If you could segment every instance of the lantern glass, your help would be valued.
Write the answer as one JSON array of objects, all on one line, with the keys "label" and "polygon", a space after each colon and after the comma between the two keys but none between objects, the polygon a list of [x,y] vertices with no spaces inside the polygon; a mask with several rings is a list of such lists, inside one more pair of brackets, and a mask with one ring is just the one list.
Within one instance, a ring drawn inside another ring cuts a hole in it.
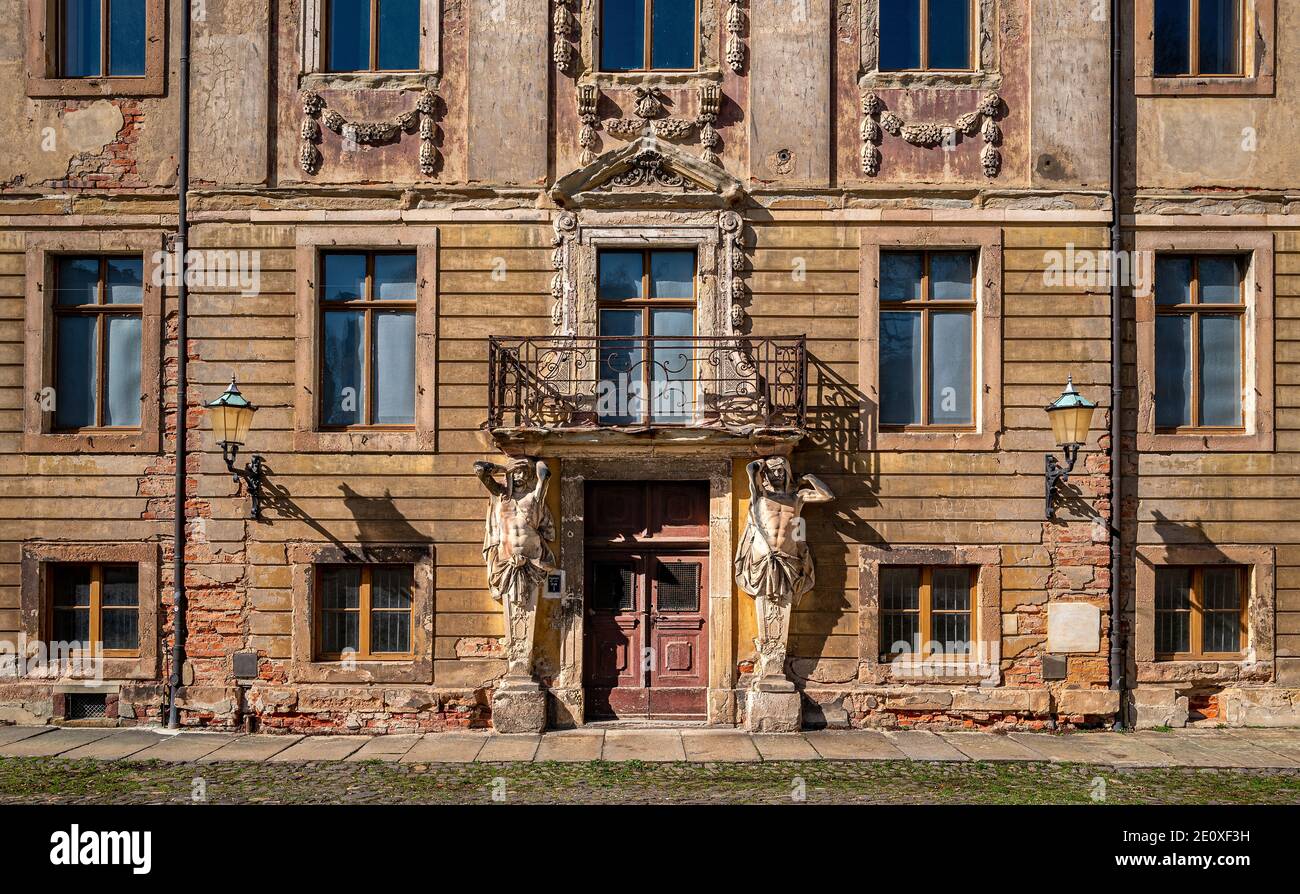
[{"label": "lantern glass", "polygon": [[1095,406],[1075,406],[1048,410],[1054,436],[1058,445],[1081,444],[1086,442]]},{"label": "lantern glass", "polygon": [[240,394],[233,380],[230,386],[219,398],[205,405],[211,412],[213,432],[219,443],[241,446],[245,443],[256,408]]}]

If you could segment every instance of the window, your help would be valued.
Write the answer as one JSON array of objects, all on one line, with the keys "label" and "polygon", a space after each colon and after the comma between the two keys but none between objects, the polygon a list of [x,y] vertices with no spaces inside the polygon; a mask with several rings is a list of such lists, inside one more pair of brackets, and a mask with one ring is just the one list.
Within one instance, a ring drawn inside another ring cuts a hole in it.
[{"label": "window", "polygon": [[605,71],[691,70],[696,67],[696,0],[601,0],[600,43],[600,68]]},{"label": "window", "polygon": [[696,276],[696,253],[692,250],[600,250],[597,283],[600,377],[598,416],[604,424],[632,424],[649,421],[668,424],[686,424],[693,417],[695,366],[691,339],[695,336]]},{"label": "window", "polygon": [[58,0],[55,8],[56,30],[58,37],[58,76],[68,78],[111,77],[143,77],[146,73],[146,0]]},{"label": "window", "polygon": [[57,563],[49,566],[49,602],[51,614],[50,636],[53,642],[87,644],[89,652],[106,657],[136,657],[140,650],[139,571],[135,564],[70,564]]},{"label": "window", "polygon": [[972,631],[972,611],[975,573],[968,567],[938,566],[882,566],[880,570],[880,650],[883,659],[903,654],[926,658],[935,655],[967,655],[971,653]]},{"label": "window", "polygon": [[880,0],[879,68],[883,71],[918,70],[958,71],[971,69],[973,23],[972,18],[972,0]]},{"label": "window", "polygon": [[1245,259],[1236,255],[1160,254],[1155,262],[1155,406],[1157,430],[1212,429],[1242,430],[1243,426],[1243,332],[1246,307],[1243,287]]},{"label": "window", "polygon": [[376,71],[412,71],[419,68],[421,31],[420,0],[326,0],[325,56],[327,70],[335,72]]},{"label": "window", "polygon": [[964,251],[881,251],[880,256],[880,321],[879,328],[880,426],[898,428],[969,428],[973,425],[975,276],[976,253]]},{"label": "window", "polygon": [[1241,74],[1240,36],[1242,31],[1240,0],[1154,0],[1154,74],[1158,77],[1201,76],[1237,76]]},{"label": "window", "polygon": [[90,256],[66,256],[57,258],[54,267],[54,429],[64,431],[105,428],[138,428],[141,423],[142,398],[141,380],[143,307],[143,260],[138,257]]},{"label": "window", "polygon": [[414,574],[412,566],[363,565],[317,566],[318,606],[317,657],[324,660],[339,660],[345,657],[373,660],[410,658],[412,651],[412,605],[414,586]]},{"label": "window", "polygon": [[1160,567],[1155,570],[1155,649],[1157,658],[1172,659],[1235,657],[1241,654],[1247,630],[1245,568],[1236,564],[1198,567]]},{"label": "window", "polygon": [[322,340],[320,407],[322,427],[335,429],[360,426],[409,427],[414,425],[415,407],[416,252],[328,252],[321,255],[320,289]]}]

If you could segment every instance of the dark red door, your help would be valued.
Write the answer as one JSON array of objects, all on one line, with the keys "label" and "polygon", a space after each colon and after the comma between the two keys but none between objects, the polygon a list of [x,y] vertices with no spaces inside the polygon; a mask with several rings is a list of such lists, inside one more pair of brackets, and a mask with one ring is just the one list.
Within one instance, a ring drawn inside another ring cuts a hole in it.
[{"label": "dark red door", "polygon": [[703,718],[706,714],[708,670],[707,606],[707,552],[708,490],[705,482],[626,483],[589,483],[587,494],[587,534],[585,670],[588,715],[593,718]]}]

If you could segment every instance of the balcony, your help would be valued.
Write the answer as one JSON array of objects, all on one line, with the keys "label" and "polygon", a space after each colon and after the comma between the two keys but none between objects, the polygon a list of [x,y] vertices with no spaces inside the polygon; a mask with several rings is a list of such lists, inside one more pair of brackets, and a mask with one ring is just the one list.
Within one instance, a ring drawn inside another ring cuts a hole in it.
[{"label": "balcony", "polygon": [[697,336],[693,337],[553,337],[489,338],[489,417],[486,426],[498,443],[512,443],[523,449],[583,444],[590,445],[652,442],[695,446],[791,443],[803,436],[806,413],[807,358],[804,337]]}]

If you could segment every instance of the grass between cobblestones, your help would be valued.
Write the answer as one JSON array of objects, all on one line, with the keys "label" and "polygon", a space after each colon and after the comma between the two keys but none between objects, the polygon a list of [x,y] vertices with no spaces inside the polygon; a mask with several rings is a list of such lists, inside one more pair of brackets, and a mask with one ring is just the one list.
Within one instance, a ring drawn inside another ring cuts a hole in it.
[{"label": "grass between cobblestones", "polygon": [[508,804],[793,803],[802,799],[809,803],[921,804],[1088,804],[1104,789],[1105,804],[1300,804],[1300,776],[1293,771],[1173,769],[1128,769],[1040,763],[798,762],[736,764],[637,763],[401,764],[381,762],[281,764],[229,763],[197,765],[32,758],[0,758],[0,803],[141,804],[193,802],[196,788],[204,790],[209,803],[356,804]]}]

